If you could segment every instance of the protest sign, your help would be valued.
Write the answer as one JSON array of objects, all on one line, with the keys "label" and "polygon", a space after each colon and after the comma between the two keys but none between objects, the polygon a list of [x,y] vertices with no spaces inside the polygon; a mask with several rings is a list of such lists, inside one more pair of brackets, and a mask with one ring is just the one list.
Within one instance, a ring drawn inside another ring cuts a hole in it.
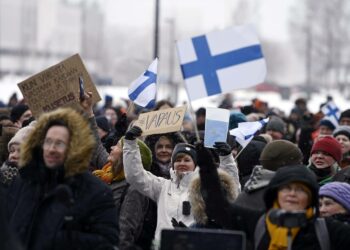
[{"label": "protest sign", "polygon": [[179,131],[182,125],[186,109],[186,106],[182,106],[180,107],[166,109],[150,112],[140,114],[138,119],[134,125],[140,127],[143,131],[142,135],[158,134],[172,132]]},{"label": "protest sign", "polygon": [[228,130],[230,112],[226,109],[214,108],[206,108],[205,132],[204,143],[205,147],[207,147],[212,148],[215,142],[226,142]]},{"label": "protest sign", "polygon": [[91,91],[93,94],[93,102],[95,103],[102,99],[101,98],[98,93],[79,55],[76,54],[57,64],[52,66],[45,70],[39,73],[34,75],[18,84],[19,87],[35,118],[37,118],[41,113],[51,111],[63,106],[68,106],[76,108],[80,108],[79,103],[79,76],[83,78],[86,92]]}]

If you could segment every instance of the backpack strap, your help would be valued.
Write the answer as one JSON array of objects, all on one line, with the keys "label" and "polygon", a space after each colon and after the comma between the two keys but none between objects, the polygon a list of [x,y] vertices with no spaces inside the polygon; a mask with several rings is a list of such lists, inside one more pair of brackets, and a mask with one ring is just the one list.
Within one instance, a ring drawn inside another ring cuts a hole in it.
[{"label": "backpack strap", "polygon": [[324,218],[317,218],[315,221],[315,229],[319,244],[320,244],[321,248],[321,250],[330,250],[330,241],[328,229]]},{"label": "backpack strap", "polygon": [[266,231],[265,223],[265,219],[266,215],[264,213],[259,219],[256,225],[254,233],[254,248],[255,250],[258,249],[259,244],[263,237]]}]

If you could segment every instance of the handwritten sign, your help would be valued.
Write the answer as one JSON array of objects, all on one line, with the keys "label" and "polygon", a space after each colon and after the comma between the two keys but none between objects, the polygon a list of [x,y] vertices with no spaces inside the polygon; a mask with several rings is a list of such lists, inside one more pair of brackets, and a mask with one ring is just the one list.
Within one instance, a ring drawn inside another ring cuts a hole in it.
[{"label": "handwritten sign", "polygon": [[206,112],[205,129],[204,143],[205,147],[212,148],[215,142],[226,142],[228,130],[230,112],[226,109],[216,108],[206,108]]},{"label": "handwritten sign", "polygon": [[186,106],[179,107],[166,109],[145,113],[140,114],[138,119],[134,125],[139,126],[143,131],[142,135],[158,134],[162,133],[166,133],[170,132],[179,131],[182,125],[182,124],[186,110]]},{"label": "handwritten sign", "polygon": [[91,91],[93,94],[93,102],[95,103],[102,99],[101,98],[86,69],[79,55],[76,54],[61,62],[39,73],[34,75],[20,83],[18,85],[30,108],[34,116],[37,118],[41,113],[51,111],[63,106],[69,106],[80,109],[79,100],[79,76],[83,76],[86,92]]}]

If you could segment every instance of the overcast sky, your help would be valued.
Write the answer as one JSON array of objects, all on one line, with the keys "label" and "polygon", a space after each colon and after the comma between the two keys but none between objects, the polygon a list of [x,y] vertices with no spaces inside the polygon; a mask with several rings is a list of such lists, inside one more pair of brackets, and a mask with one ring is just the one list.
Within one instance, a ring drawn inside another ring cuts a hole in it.
[{"label": "overcast sky", "polygon": [[[177,30],[198,30],[206,33],[218,29],[222,29],[232,24],[234,8],[238,1],[230,0],[160,0],[161,10],[161,21],[163,22],[170,18],[175,18]],[[247,3],[245,5],[248,9],[242,10],[245,17],[240,24],[247,23],[253,23],[256,27],[260,35],[265,38],[280,41],[284,41],[288,40],[288,30],[287,23],[290,12],[290,8],[295,1],[291,0],[243,0]],[[106,19],[109,25],[114,25],[136,26],[153,29],[155,0],[105,0]],[[179,35],[184,34],[180,32]]]}]

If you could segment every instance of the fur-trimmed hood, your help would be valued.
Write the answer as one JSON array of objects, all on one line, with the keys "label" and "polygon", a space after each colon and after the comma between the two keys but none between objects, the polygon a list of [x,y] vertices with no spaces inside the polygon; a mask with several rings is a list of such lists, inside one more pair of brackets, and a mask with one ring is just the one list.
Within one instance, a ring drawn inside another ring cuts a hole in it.
[{"label": "fur-trimmed hood", "polygon": [[35,150],[40,149],[46,135],[49,123],[55,120],[60,120],[67,124],[70,135],[70,142],[68,147],[68,151],[66,159],[64,163],[65,175],[66,177],[78,174],[88,170],[90,160],[94,149],[95,149],[96,143],[95,138],[90,127],[87,119],[86,119],[76,111],[70,108],[61,108],[51,112],[42,114],[35,126],[35,129],[31,132],[26,140],[21,144],[21,154],[19,162],[19,167],[22,168],[28,165],[33,160],[32,156],[35,155]]},{"label": "fur-trimmed hood", "polygon": [[[189,200],[191,204],[191,212],[196,222],[202,225],[207,225],[208,219],[205,209],[205,203],[202,196],[201,189],[201,183],[199,175],[192,179],[189,189]],[[224,190],[228,201],[231,203],[237,198],[238,194],[238,188],[232,176],[225,171],[218,168],[218,172],[221,185]]]}]

